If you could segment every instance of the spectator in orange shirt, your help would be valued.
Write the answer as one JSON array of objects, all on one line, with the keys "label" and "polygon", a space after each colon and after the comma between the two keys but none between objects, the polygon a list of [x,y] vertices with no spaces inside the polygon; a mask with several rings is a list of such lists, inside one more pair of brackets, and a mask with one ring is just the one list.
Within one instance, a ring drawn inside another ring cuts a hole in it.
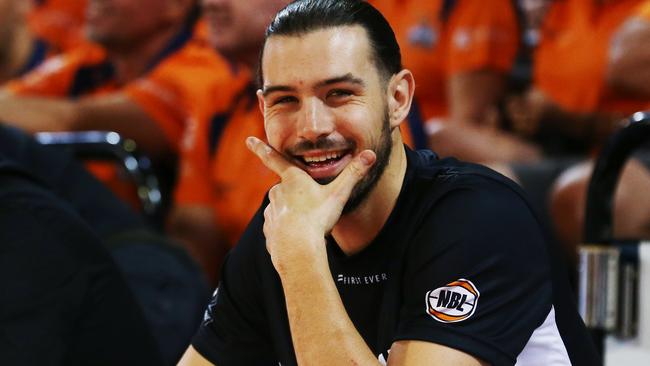
[{"label": "spectator in orange shirt", "polygon": [[[253,76],[266,28],[277,11],[288,4],[290,0],[250,0],[246,2],[231,0],[203,0],[204,19],[207,27],[208,37],[215,48],[236,66],[238,78],[230,86],[238,92],[227,109],[215,104],[208,110],[196,112],[192,125],[187,130],[181,153],[181,165],[179,181],[175,194],[175,206],[170,216],[168,232],[186,245],[195,258],[199,261],[210,278],[215,279],[218,272],[220,259],[226,250],[235,244],[258,207],[266,192],[279,179],[246,149],[244,142],[247,136],[265,137],[264,121],[259,109],[255,93],[257,89]],[[423,134],[421,125],[416,124],[402,130],[407,143],[420,147],[415,136]],[[215,87],[211,95],[218,96],[222,91]]]},{"label": "spectator in orange shirt", "polygon": [[569,140],[567,144],[574,152],[585,153],[601,144],[607,136],[620,127],[620,118],[643,107],[644,102],[617,92],[606,82],[607,54],[614,33],[626,19],[630,17],[642,0],[569,0],[552,2],[541,30],[541,40],[534,58],[534,85],[523,99],[515,101],[509,106],[514,127],[524,135],[543,137],[548,136],[555,144],[560,137]]},{"label": "spectator in orange shirt", "polygon": [[[209,279],[216,280],[220,262],[226,250],[235,244],[266,192],[278,180],[245,147],[244,140],[248,135],[264,136],[263,119],[257,106],[253,75],[266,27],[275,13],[289,2],[289,0],[250,0],[245,2],[232,0],[202,0],[205,29],[212,46],[228,59],[236,71],[237,78],[229,85],[232,91],[229,106],[215,104],[204,110],[196,110],[183,140],[180,159],[179,181],[175,191],[174,206],[170,215],[168,231],[171,236],[183,242],[193,256],[202,266]],[[224,93],[216,87],[208,93],[208,99]]]},{"label": "spectator in orange shirt", "polygon": [[25,77],[9,84],[0,94],[0,119],[28,131],[112,130],[135,140],[142,149],[154,158],[162,159],[176,152],[192,103],[220,103],[205,100],[203,91],[211,84],[227,85],[230,75],[228,64],[201,42],[193,40],[191,32],[196,15],[197,5],[194,0],[143,0],[135,2],[128,0],[90,0],[88,9],[87,32],[90,38],[104,47],[88,45],[52,59]]},{"label": "spectator in orange shirt", "polygon": [[519,45],[519,28],[517,16],[511,0],[501,0],[486,2],[463,0],[404,1],[400,0],[371,0],[373,4],[385,15],[394,28],[404,56],[404,66],[413,71],[417,81],[416,104],[411,116],[426,121],[431,149],[444,156],[452,155],[468,160],[481,162],[504,161],[533,161],[539,158],[539,152],[534,146],[512,135],[503,133],[498,127],[499,115],[497,107],[507,90],[508,76],[512,68]]},{"label": "spectator in orange shirt", "polygon": [[23,0],[0,0],[0,85],[11,79],[26,73],[40,64],[52,51],[52,46],[46,41],[36,36],[29,28],[27,22],[27,15],[30,10],[31,2]]},{"label": "spectator in orange shirt", "polygon": [[[606,89],[630,109],[622,109],[625,114],[650,108],[650,51],[640,45],[650,44],[650,1],[645,0],[617,30],[614,34],[607,50],[603,80]],[[648,146],[647,143],[638,157],[633,157],[625,166],[620,176],[616,191],[613,208],[613,220],[614,237],[623,238],[650,238],[650,195],[646,194],[650,181]],[[571,168],[561,175],[554,188],[551,198],[551,209],[555,219],[556,228],[561,239],[571,249],[582,241],[586,191],[593,167],[593,162],[587,162]]]}]

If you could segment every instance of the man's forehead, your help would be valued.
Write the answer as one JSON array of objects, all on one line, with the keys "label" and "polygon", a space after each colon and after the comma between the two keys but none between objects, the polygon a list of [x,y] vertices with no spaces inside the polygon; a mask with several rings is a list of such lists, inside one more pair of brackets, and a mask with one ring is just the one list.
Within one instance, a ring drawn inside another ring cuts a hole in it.
[{"label": "man's forehead", "polygon": [[353,75],[357,78],[363,78],[369,70],[374,70],[368,38],[364,28],[360,26],[339,26],[319,29],[310,32],[294,35],[279,35],[269,37],[266,42],[262,61],[262,67],[265,85],[270,84],[286,83],[291,80],[297,83],[308,81],[317,82],[346,75]]}]

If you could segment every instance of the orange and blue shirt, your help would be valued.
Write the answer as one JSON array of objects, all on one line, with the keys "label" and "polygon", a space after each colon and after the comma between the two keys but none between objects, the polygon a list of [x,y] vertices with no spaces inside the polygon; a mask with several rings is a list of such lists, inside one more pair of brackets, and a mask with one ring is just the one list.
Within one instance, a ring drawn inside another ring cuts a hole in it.
[{"label": "orange and blue shirt", "polygon": [[543,23],[540,42],[534,58],[534,85],[556,103],[568,111],[580,113],[598,111],[609,112],[630,113],[647,107],[647,101],[634,100],[608,89],[605,78],[610,43],[613,35],[627,19],[634,15],[643,0],[614,0],[606,1],[584,0],[553,1]]},{"label": "orange and blue shirt", "polygon": [[370,2],[383,14],[392,26],[401,49],[404,66],[413,72],[416,83],[416,109],[424,122],[432,118],[445,118],[448,110],[447,95],[447,83],[450,77],[462,73],[480,70],[493,70],[506,74],[512,69],[519,45],[519,27],[517,15],[511,0],[495,0],[487,2],[472,0],[430,0],[426,1],[412,0],[371,0]]}]

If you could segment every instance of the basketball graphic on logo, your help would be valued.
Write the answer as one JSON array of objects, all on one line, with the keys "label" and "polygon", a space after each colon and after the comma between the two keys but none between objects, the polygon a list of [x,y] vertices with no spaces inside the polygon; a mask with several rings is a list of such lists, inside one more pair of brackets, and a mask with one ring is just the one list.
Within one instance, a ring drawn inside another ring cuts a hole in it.
[{"label": "basketball graphic on logo", "polygon": [[473,315],[477,307],[480,294],[476,287],[471,281],[464,279],[460,279],[444,286],[427,292],[425,298],[427,313],[436,320],[445,323],[450,323],[459,322],[467,319]]}]

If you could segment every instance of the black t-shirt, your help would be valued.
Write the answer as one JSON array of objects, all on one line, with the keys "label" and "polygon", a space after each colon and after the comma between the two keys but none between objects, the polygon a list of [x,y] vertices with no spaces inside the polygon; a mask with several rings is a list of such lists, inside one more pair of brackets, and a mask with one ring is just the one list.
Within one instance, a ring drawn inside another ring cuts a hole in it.
[{"label": "black t-shirt", "polygon": [[[507,179],[483,167],[459,162],[453,159],[437,160],[433,153],[426,151],[407,151],[408,166],[404,183],[395,207],[383,229],[368,247],[353,256],[344,256],[332,238],[327,240],[330,269],[347,312],[362,337],[380,361],[386,361],[392,342],[400,340],[423,340],[455,348],[495,365],[529,364],[530,360],[546,360],[545,365],[561,364],[598,365],[594,349],[572,303],[565,276],[557,266],[536,219],[518,187]],[[235,249],[226,258],[219,288],[206,312],[204,322],[192,344],[203,356],[219,365],[289,365],[296,364],[280,280],[266,251],[262,229],[263,217],[260,209]]]},{"label": "black t-shirt", "polygon": [[42,186],[29,174],[0,155],[0,363],[8,365],[162,365],[159,352],[141,312],[121,275],[109,254],[92,231],[68,206]]}]

